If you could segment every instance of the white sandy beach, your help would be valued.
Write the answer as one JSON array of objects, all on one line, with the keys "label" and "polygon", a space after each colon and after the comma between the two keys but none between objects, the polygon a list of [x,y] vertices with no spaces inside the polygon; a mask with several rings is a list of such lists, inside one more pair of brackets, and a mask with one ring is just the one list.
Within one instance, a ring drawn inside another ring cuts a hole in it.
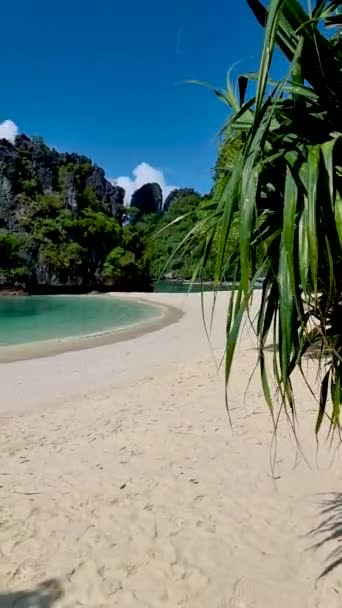
[{"label": "white sandy beach", "polygon": [[[257,373],[244,394],[257,355],[252,332],[244,333],[229,392],[233,429],[229,426],[225,408],[223,375],[217,373],[203,327],[199,295],[151,294],[145,298],[184,309],[184,316],[176,323],[126,341],[44,358],[1,364],[0,563],[0,608],[14,606],[22,608],[162,608],[288,608],[334,608],[342,603],[342,511],[341,474],[338,453],[323,442],[317,454],[314,438],[315,404],[303,382],[298,380],[299,438],[309,464],[300,455],[285,421],[279,428],[276,469],[272,477],[270,462],[272,431]],[[220,293],[211,343],[214,355],[220,361],[224,344],[226,294]]]}]

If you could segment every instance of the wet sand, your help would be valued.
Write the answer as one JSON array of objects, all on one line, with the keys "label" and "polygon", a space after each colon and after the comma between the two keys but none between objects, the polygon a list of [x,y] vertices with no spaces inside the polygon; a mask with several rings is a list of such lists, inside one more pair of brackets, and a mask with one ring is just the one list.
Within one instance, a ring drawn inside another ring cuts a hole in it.
[{"label": "wet sand", "polygon": [[[102,346],[133,339],[141,336],[147,333],[158,330],[170,324],[178,321],[182,316],[182,311],[174,306],[166,305],[161,303],[148,301],[135,293],[134,301],[154,307],[156,310],[155,318],[139,322],[138,324],[88,335],[42,341],[10,346],[0,346],[0,363],[7,363],[11,362],[52,356],[66,352],[88,349],[98,346]],[[98,297],[116,297],[122,299],[127,299],[128,294],[111,293],[105,296],[100,294]]]}]

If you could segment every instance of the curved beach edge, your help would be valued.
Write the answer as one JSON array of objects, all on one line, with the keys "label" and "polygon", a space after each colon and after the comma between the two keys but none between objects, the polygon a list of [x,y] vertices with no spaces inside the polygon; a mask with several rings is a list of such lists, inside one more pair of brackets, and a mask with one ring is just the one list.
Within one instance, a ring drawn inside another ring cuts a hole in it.
[{"label": "curved beach edge", "polygon": [[137,294],[116,292],[104,295],[99,295],[99,297],[112,297],[128,301],[134,301],[159,310],[159,314],[154,318],[121,328],[115,328],[100,333],[29,343],[18,345],[0,347],[0,364],[33,359],[55,356],[67,352],[83,350],[112,344],[138,338],[146,334],[160,330],[167,326],[177,322],[181,319],[184,313],[180,308],[157,301],[153,301],[144,298],[144,294]]}]

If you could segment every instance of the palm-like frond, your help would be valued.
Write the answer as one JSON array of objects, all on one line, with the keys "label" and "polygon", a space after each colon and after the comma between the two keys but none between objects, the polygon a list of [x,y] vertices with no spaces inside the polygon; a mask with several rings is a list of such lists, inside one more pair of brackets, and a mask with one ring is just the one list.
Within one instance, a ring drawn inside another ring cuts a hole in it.
[{"label": "palm-like frond", "polygon": [[[257,19],[265,28],[264,42],[257,82],[255,97],[245,99],[248,81],[256,75],[244,75],[240,81],[240,99],[234,98],[232,88],[222,96],[225,102],[230,101],[233,112],[225,126],[230,138],[239,136],[242,143],[233,168],[227,167],[215,189],[215,205],[210,212],[207,234],[199,264],[204,263],[215,234],[217,246],[216,281],[220,282],[228,263],[226,254],[235,211],[239,213],[239,254],[234,260],[237,283],[229,309],[227,331],[226,378],[228,382],[243,313],[248,311],[253,285],[260,275],[264,276],[257,330],[261,378],[267,403],[273,407],[265,363],[265,348],[270,331],[276,337],[279,348],[274,354],[273,370],[284,407],[294,410],[295,404],[291,379],[294,369],[302,364],[306,351],[315,343],[323,354],[319,365],[327,367],[322,385],[316,431],[320,428],[325,412],[329,389],[332,403],[331,422],[339,425],[342,373],[342,55],[333,39],[326,35],[326,26],[340,26],[341,16],[336,12],[339,2],[318,0],[312,13],[306,13],[297,0],[270,0],[267,8],[258,0],[247,0]],[[289,61],[289,72],[281,83],[270,80],[273,52],[277,43]]]}]

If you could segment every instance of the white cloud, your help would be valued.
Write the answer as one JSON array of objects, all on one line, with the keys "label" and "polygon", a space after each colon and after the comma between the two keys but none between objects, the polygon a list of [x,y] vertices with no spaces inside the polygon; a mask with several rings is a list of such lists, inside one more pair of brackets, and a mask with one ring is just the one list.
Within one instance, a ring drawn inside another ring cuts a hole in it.
[{"label": "white cloud", "polygon": [[11,120],[6,120],[1,123],[0,124],[0,139],[5,139],[13,143],[18,133],[18,128],[16,124]]},{"label": "white cloud", "polygon": [[126,193],[125,196],[125,202],[127,206],[130,203],[131,197],[135,190],[147,183],[155,182],[159,184],[163,193],[163,198],[164,202],[168,194],[177,186],[168,185],[162,171],[153,167],[146,162],[142,162],[132,171],[132,177],[126,176],[121,176],[115,179],[111,180],[113,184],[118,185],[124,188]]}]

